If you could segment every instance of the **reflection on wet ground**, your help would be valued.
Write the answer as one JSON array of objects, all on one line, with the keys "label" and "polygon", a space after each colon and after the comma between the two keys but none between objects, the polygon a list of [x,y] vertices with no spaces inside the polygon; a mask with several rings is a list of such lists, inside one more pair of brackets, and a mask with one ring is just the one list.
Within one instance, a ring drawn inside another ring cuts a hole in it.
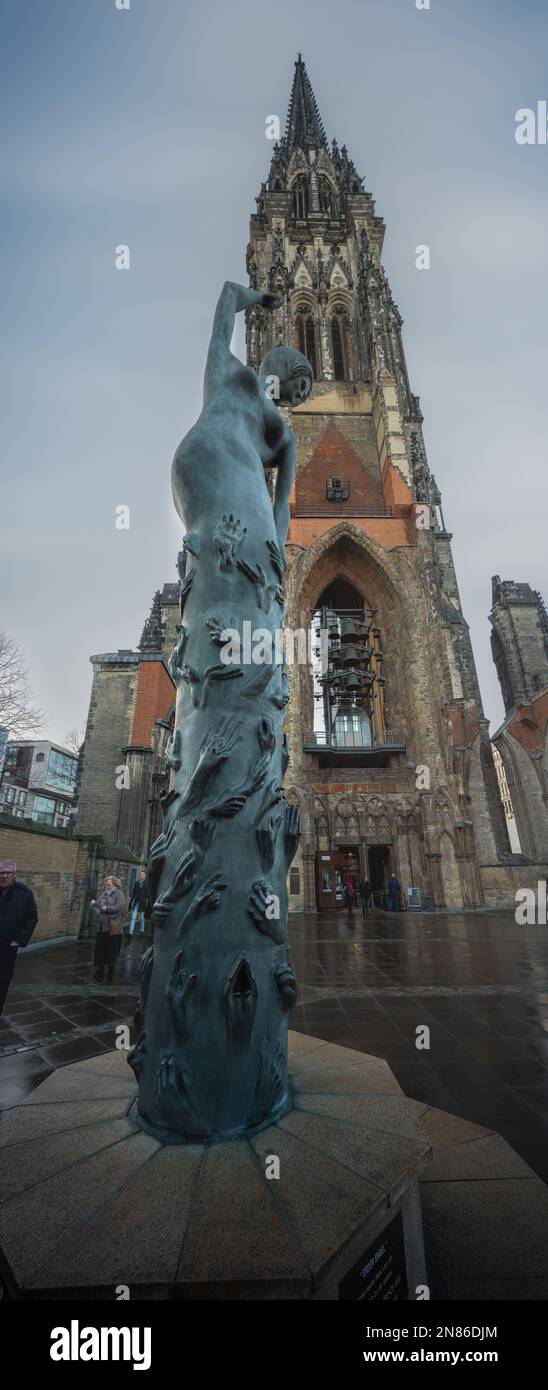
[{"label": "reflection on wet ground", "polygon": [[[291,953],[301,992],[291,1023],[296,1030],[386,1058],[407,1095],[500,1131],[508,1141],[543,1178],[548,1181],[548,926],[517,926],[511,913],[395,914],[376,912],[364,919],[360,911],[291,916],[289,934]],[[0,1024],[0,1108],[17,1104],[56,1067],[114,1047],[116,1024],[132,1021],[142,941],[124,944],[112,985],[93,982],[91,941],[46,946],[21,957]],[[416,1049],[417,1028],[429,1028],[429,1049]]]}]

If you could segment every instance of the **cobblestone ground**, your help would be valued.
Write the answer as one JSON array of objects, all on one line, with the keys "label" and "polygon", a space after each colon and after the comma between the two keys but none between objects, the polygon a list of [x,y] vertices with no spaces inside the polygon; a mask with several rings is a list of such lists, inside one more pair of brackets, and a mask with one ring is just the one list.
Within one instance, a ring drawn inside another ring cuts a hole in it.
[{"label": "cobblestone ground", "polygon": [[[406,1094],[499,1131],[538,1174],[548,1181],[548,926],[518,927],[510,913],[395,914],[376,912],[364,919],[359,911],[290,917],[291,953],[301,992],[291,1021],[294,1029],[386,1058]],[[116,1024],[131,1022],[135,1003],[138,964],[144,942],[123,943],[113,985],[93,983],[91,940],[46,946],[21,956],[0,1024],[0,1108],[20,1103],[54,1068],[114,1047]],[[426,1024],[430,1031],[430,1048],[416,1049],[416,1030]]]}]

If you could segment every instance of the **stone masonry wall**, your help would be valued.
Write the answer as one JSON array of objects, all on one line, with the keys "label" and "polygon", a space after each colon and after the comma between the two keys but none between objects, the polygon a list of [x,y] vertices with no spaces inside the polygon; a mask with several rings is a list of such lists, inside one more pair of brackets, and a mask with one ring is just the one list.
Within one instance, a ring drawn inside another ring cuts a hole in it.
[{"label": "stone masonry wall", "polygon": [[78,835],[100,835],[111,841],[116,841],[121,792],[116,786],[116,768],[124,763],[123,749],[128,745],[134,708],[138,668],[137,656],[134,664],[117,664],[109,662],[95,666],[86,733],[77,821]]},{"label": "stone masonry wall", "polygon": [[104,879],[108,873],[121,879],[123,890],[127,896],[132,869],[140,865],[137,857],[116,846],[97,839],[68,838],[63,831],[0,816],[0,858],[12,858],[17,864],[17,878],[26,884],[34,894],[38,910],[38,925],[32,937],[33,943],[64,935],[76,936],[87,923],[89,900],[103,891]]}]

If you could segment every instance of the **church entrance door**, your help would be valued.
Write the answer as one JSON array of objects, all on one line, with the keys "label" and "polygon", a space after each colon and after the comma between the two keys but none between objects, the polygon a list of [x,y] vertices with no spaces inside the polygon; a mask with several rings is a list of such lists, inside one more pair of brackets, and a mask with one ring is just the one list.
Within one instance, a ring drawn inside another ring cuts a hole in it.
[{"label": "church entrance door", "polygon": [[368,846],[369,877],[373,893],[374,906],[380,908],[385,906],[383,891],[383,885],[389,877],[392,871],[391,851],[390,846],[381,844]]}]

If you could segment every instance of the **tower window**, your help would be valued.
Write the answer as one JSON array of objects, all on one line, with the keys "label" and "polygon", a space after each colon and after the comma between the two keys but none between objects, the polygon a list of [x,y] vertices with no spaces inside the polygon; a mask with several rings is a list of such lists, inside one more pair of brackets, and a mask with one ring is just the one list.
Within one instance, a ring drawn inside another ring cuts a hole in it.
[{"label": "tower window", "polygon": [[383,677],[380,673],[382,660],[379,637],[380,633],[372,612],[365,608],[362,596],[346,580],[336,579],[321,595],[314,618],[314,627],[317,633],[326,631],[328,635],[328,660],[327,671],[319,663],[314,668],[314,698],[316,705],[314,728],[317,741],[333,749],[367,750],[385,744]]},{"label": "tower window", "polygon": [[333,355],[333,362],[335,379],[343,381],[348,379],[348,344],[347,340],[348,322],[345,312],[341,306],[335,306],[331,322],[331,331]]},{"label": "tower window", "polygon": [[289,889],[290,895],[295,896],[300,895],[300,872],[298,868],[290,868],[290,880]]},{"label": "tower window", "polygon": [[294,188],[292,202],[293,217],[297,220],[302,221],[306,220],[308,211],[308,189],[306,179],[300,178]]},{"label": "tower window", "polygon": [[297,318],[296,323],[299,349],[309,361],[314,373],[314,377],[317,378],[316,351],[315,329],[312,315],[300,313]]},{"label": "tower window", "polygon": [[350,495],[350,486],[349,482],[338,477],[332,477],[327,480],[326,487],[326,498],[330,501],[347,501]]}]

